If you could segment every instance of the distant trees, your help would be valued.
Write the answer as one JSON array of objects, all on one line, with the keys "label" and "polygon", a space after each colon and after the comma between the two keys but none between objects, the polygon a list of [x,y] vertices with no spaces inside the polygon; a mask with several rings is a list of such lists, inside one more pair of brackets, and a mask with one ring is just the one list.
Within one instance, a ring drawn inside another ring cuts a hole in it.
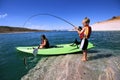
[{"label": "distant trees", "polygon": [[39,31],[44,31],[46,30],[42,30],[30,29],[26,28],[14,27],[4,26],[0,26],[0,33],[15,32],[26,32]]}]

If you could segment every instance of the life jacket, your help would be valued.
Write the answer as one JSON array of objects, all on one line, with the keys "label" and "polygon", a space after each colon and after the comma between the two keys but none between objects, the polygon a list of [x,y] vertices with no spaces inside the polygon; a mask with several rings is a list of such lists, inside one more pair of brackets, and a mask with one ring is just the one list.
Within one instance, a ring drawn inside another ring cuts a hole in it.
[{"label": "life jacket", "polygon": [[50,47],[48,39],[45,46],[45,48],[49,48]]},{"label": "life jacket", "polygon": [[84,35],[84,32],[81,32],[83,33],[79,34],[80,39],[83,39]]},{"label": "life jacket", "polygon": [[88,38],[86,39],[90,38],[91,32],[91,27],[90,26],[86,26],[86,30],[84,32],[85,38]]}]

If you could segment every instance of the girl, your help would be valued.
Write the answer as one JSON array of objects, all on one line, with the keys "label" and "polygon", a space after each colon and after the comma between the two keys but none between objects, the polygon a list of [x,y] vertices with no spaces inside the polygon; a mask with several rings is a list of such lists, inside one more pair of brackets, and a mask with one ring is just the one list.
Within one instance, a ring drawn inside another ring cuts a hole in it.
[{"label": "girl", "polygon": [[45,35],[41,35],[41,43],[38,48],[38,49],[45,48],[49,48],[49,42]]}]

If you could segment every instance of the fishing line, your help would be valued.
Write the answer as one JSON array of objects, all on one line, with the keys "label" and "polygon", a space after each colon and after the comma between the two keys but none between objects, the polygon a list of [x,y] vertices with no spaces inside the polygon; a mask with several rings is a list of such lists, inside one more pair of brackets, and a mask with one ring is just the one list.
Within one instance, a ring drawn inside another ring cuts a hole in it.
[{"label": "fishing line", "polygon": [[[33,18],[34,17],[41,15],[45,15],[49,16],[54,17],[67,23],[74,27],[75,27],[75,25],[64,19],[58,16],[46,13],[38,13],[40,14],[36,14],[31,16],[24,22],[23,27],[25,27],[25,26],[29,20]],[[24,65],[27,67],[28,66],[27,61],[25,56],[24,58]],[[34,49],[33,53],[35,53],[35,54],[32,55],[36,56],[36,53],[35,50],[37,49]]]},{"label": "fishing line", "polygon": [[29,20],[34,17],[41,15],[45,15],[54,17],[63,21],[69,24],[74,27],[75,27],[75,25],[68,21],[58,16],[52,15],[53,14],[43,13],[38,13],[40,14],[36,14],[31,16],[27,19],[23,25],[23,28]]},{"label": "fishing line", "polygon": [[[75,25],[68,21],[58,16],[46,13],[38,13],[40,14],[36,14],[31,16],[24,22],[23,27],[25,27],[25,26],[29,20],[33,18],[34,17],[41,15],[44,15],[53,17],[63,21],[74,27],[75,27]],[[27,67],[27,62],[25,57],[24,59],[24,63]],[[34,49],[33,53],[36,51]],[[35,55],[36,55],[37,54],[35,54]],[[33,55],[34,55],[34,54],[33,54]]]}]

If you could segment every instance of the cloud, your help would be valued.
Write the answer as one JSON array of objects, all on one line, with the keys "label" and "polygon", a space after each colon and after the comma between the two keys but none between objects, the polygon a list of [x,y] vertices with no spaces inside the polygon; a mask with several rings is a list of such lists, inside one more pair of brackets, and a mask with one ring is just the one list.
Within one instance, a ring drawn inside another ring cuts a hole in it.
[{"label": "cloud", "polygon": [[4,14],[0,14],[0,18],[4,18],[8,16],[8,14],[6,13]]}]

